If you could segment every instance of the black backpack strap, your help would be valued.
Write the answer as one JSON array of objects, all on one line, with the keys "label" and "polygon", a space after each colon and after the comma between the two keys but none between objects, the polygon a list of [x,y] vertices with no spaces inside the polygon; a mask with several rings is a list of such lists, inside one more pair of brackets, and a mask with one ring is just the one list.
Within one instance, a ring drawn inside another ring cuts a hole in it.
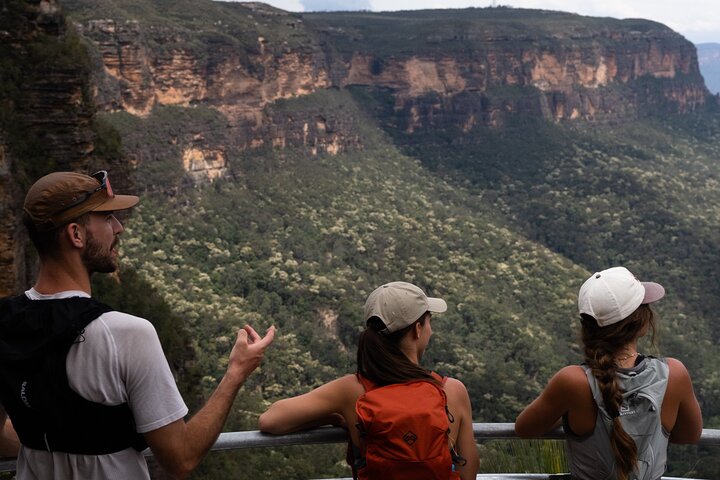
[{"label": "black backpack strap", "polygon": [[30,448],[71,453],[97,455],[111,453],[131,447],[141,450],[146,448],[142,435],[136,433],[132,413],[127,403],[115,406],[107,406],[86,400],[70,388],[65,365],[67,354],[73,344],[84,341],[83,333],[86,326],[111,308],[91,298],[81,297],[46,300],[31,300],[24,295],[0,301],[0,400],[7,411],[22,443]]},{"label": "black backpack strap", "polygon": [[[450,441],[450,453],[452,458],[453,464],[461,466],[465,466],[468,460],[456,451],[454,443]],[[444,388],[448,378],[447,376],[443,376],[433,371],[431,373],[433,377],[440,381],[443,388]],[[454,423],[455,421],[454,415],[450,411],[448,406],[446,402],[445,408],[449,423]],[[447,433],[449,438],[450,431],[449,427]]]},{"label": "black backpack strap", "polygon": [[366,461],[362,454],[361,450],[353,444],[350,436],[348,434],[348,442],[346,454],[346,461],[351,468],[352,472],[352,479],[357,480],[358,478],[358,470],[366,466]]}]

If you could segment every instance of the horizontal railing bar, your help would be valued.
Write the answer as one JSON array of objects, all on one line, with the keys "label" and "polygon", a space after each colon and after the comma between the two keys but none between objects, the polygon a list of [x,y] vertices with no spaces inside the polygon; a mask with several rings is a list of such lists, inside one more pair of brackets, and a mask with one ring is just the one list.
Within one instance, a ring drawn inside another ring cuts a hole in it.
[{"label": "horizontal railing bar", "polygon": [[[538,474],[498,473],[494,474],[479,474],[476,476],[476,480],[571,480],[570,474]],[[703,479],[698,479],[675,477],[667,477],[663,476],[660,480],[701,480]],[[354,480],[351,478],[348,477],[344,478],[334,478],[314,479],[317,480]]]},{"label": "horizontal railing bar", "polygon": [[[316,429],[282,435],[267,434],[257,431],[235,432],[222,433],[212,450],[221,450],[309,444],[342,443],[347,442],[347,434],[344,429],[337,427],[321,427]],[[480,441],[506,439],[519,439],[515,432],[513,423],[473,423],[473,433],[476,440]],[[703,429],[699,445],[720,445],[720,429]],[[534,439],[564,439],[565,435],[560,427]]]},{"label": "horizontal railing bar", "polygon": [[[212,451],[302,445],[337,443],[343,443],[347,441],[347,431],[338,427],[321,427],[316,429],[282,435],[275,435],[254,431],[227,432],[221,433],[218,439],[211,449]],[[515,433],[513,423],[473,423],[473,431],[475,439],[480,442],[489,440],[508,439],[519,439]],[[703,429],[699,445],[720,445],[720,429]],[[0,472],[7,471],[14,471],[16,463],[15,459],[0,459]],[[564,439],[564,434],[562,429],[558,428],[536,439]],[[506,480],[533,477],[510,477],[506,475],[501,477]],[[147,457],[152,455],[149,449],[144,452]],[[541,476],[535,478],[548,478]]]},{"label": "horizontal railing bar", "polygon": [[[506,439],[518,439],[514,429],[514,423],[473,423],[473,432],[476,440],[481,441],[485,440]],[[720,445],[720,429],[703,429],[698,445]],[[565,439],[565,434],[561,428],[558,428],[534,439]]]},{"label": "horizontal railing bar", "polygon": [[[570,474],[530,474],[526,473],[522,474],[514,473],[496,473],[494,474],[479,474],[476,476],[476,480],[571,480]],[[675,477],[667,477],[663,476],[660,480],[701,480],[703,479],[698,479]],[[348,477],[344,478],[334,478],[314,479],[317,480],[354,480],[351,478]]]},{"label": "horizontal railing bar", "polygon": [[347,431],[338,427],[321,427],[311,430],[298,432],[282,435],[276,435],[268,434],[257,431],[228,432],[222,433],[214,445],[211,450],[223,450],[253,448],[275,446],[283,446],[317,444],[342,443],[347,441]]}]

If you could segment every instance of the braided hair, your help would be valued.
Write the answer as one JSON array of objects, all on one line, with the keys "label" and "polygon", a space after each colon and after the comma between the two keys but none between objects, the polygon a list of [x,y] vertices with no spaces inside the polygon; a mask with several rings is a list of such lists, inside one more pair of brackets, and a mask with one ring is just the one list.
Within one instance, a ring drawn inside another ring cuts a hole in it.
[{"label": "braided hair", "polygon": [[655,322],[654,313],[649,305],[642,304],[634,312],[620,322],[600,328],[592,316],[581,313],[582,321],[581,339],[584,345],[585,359],[598,383],[602,394],[605,407],[613,419],[612,431],[610,438],[611,447],[616,461],[618,480],[627,480],[636,467],[637,459],[637,447],[633,439],[624,429],[620,421],[619,411],[623,396],[617,377],[617,354],[630,343],[651,329],[651,343],[655,342]]}]

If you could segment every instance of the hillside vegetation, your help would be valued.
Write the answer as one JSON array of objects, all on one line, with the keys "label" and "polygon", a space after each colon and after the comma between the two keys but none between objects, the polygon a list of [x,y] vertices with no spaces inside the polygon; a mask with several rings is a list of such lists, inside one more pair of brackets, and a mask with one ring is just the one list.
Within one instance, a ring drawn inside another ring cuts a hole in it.
[{"label": "hillside vegetation", "polygon": [[546,47],[554,49],[573,46],[582,38],[586,39],[594,31],[593,42],[613,44],[617,39],[610,34],[619,35],[631,33],[670,35],[682,42],[682,37],[665,26],[656,22],[641,19],[623,20],[611,18],[587,17],[565,12],[498,7],[494,8],[477,8],[388,12],[337,12],[305,13],[300,16],[331,40],[333,47],[343,53],[360,52],[382,57],[415,54],[424,55],[449,52],[470,54],[475,49],[492,44],[506,50],[528,47]]},{"label": "hillside vegetation", "polygon": [[[235,330],[247,322],[262,330],[274,323],[280,335],[258,374],[253,377],[237,402],[229,429],[254,429],[257,415],[273,400],[303,392],[342,373],[352,372],[356,336],[362,327],[361,307],[367,294],[378,284],[397,279],[409,280],[448,300],[451,309],[433,322],[435,334],[424,362],[427,366],[462,379],[470,391],[476,421],[511,421],[558,367],[581,360],[576,339],[576,290],[590,271],[624,263],[641,277],[663,282],[669,294],[658,306],[663,332],[659,352],[683,358],[694,376],[709,427],[717,424],[720,384],[714,360],[717,354],[717,326],[711,322],[713,280],[717,220],[715,188],[718,121],[712,113],[665,122],[647,121],[622,130],[575,128],[540,123],[484,132],[461,146],[441,144],[430,133],[413,146],[397,132],[379,131],[371,113],[356,106],[356,92],[323,92],[319,99],[350,111],[361,126],[364,150],[335,156],[311,156],[306,149],[257,150],[233,157],[228,179],[192,186],[183,183],[180,160],[141,164],[136,179],[146,194],[127,225],[122,244],[126,267],[141,274],[188,325],[204,390],[208,393],[220,379]],[[137,139],[156,131],[171,130],[177,121],[213,121],[203,109],[160,109],[144,120],[122,114],[103,115],[103,120],[115,125],[123,138]],[[306,451],[281,451],[270,471],[296,478],[306,475],[345,474],[340,448],[326,461],[305,464]],[[244,462],[265,462],[247,452],[210,457],[204,471],[208,476],[221,460],[229,469]],[[674,473],[685,473],[709,453],[680,452]],[[311,97],[283,102],[283,111],[302,108]],[[169,197],[161,179],[180,187]]]},{"label": "hillside vegetation", "polygon": [[[134,116],[117,103],[92,116],[92,166],[110,166],[116,187],[132,185],[142,197],[121,237],[122,271],[115,277],[95,279],[95,295],[119,309],[147,317],[156,325],[189,406],[196,408],[221,379],[237,329],[248,323],[260,331],[275,324],[279,334],[261,367],[240,392],[226,430],[255,430],[259,414],[274,400],[303,392],[339,375],[353,372],[357,336],[363,327],[362,304],[374,287],[392,280],[407,280],[448,301],[449,311],[433,319],[434,336],[422,364],[467,384],[477,422],[511,422],[560,366],[581,361],[575,295],[589,273],[622,263],[643,279],[662,282],[668,294],[657,306],[661,335],[657,346],[642,344],[642,352],[680,357],[691,372],[708,428],[720,428],[720,324],[720,277],[717,269],[720,253],[720,117],[716,98],[708,95],[696,73],[692,45],[663,25],[642,20],[593,19],[570,14],[502,8],[372,14],[366,13],[290,14],[261,4],[179,0],[68,0],[62,3],[73,23],[109,19],[101,28],[132,25],[102,47],[112,61],[134,61],[123,79],[98,86],[98,91],[114,85],[124,94],[148,94],[148,109]],[[84,80],[120,74],[107,66],[89,38],[72,32],[41,41],[30,57],[3,43],[0,78],[0,126],[20,161],[20,183],[59,165],[44,159],[44,137],[24,132],[15,99],[24,80],[54,68],[54,62],[22,72],[23,59],[56,59],[58,68],[77,63]],[[618,52],[624,35],[632,37],[638,57],[626,56],[625,67],[654,50],[660,63],[681,50],[690,73],[648,72],[624,83],[559,86],[554,92],[532,85],[522,55],[530,47],[571,57]],[[194,478],[313,478],[348,475],[343,445],[211,453]],[[440,89],[398,94],[395,83],[343,82],[347,60],[356,53],[372,53],[370,77],[380,76],[388,58],[403,73],[402,58],[453,51],[468,71],[486,69],[494,80],[451,94]],[[238,54],[227,75],[212,80],[262,88],[267,74],[286,78],[303,65],[272,66],[287,53],[310,52],[311,70],[327,69],[327,80],[247,96],[189,97],[173,107],[154,100],[178,85],[160,82],[149,92],[154,67],[180,82],[188,72],[167,53],[186,53],[195,80],[202,83],[228,50]],[[499,443],[482,445],[483,471],[566,471],[557,443]],[[719,448],[673,447],[667,475],[715,478],[720,470]],[[188,147],[223,153],[228,173],[213,181],[198,181],[203,172],[186,172],[182,158]],[[572,108],[575,103],[606,108],[596,124],[569,116],[554,116],[549,105]],[[493,58],[508,58],[508,72],[496,72],[494,60],[479,68],[474,60],[486,60],[491,42]],[[253,108],[231,119],[235,98],[254,100]],[[337,139],[336,156],[313,148],[314,141]],[[133,169],[129,178],[119,173],[121,167]],[[99,71],[86,73],[91,61]],[[270,131],[272,138],[251,137]]]}]

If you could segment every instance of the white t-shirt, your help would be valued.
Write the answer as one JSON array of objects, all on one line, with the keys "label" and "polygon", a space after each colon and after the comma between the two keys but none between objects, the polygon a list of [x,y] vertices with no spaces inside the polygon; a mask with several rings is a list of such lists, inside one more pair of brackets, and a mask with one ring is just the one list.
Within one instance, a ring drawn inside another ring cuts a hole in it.
[{"label": "white t-shirt", "polygon": [[[184,417],[188,410],[178,390],[154,328],[147,320],[120,312],[112,311],[103,314],[86,326],[84,334],[85,341],[73,344],[67,354],[66,367],[70,388],[84,398],[100,404],[112,406],[127,402],[133,414],[137,432],[143,433],[160,428]],[[80,455],[31,449],[22,446],[17,461],[17,480],[149,479],[147,464],[142,453],[130,448],[108,455]],[[32,300],[90,296],[81,291],[67,291],[45,296],[30,288],[25,294]]]}]

